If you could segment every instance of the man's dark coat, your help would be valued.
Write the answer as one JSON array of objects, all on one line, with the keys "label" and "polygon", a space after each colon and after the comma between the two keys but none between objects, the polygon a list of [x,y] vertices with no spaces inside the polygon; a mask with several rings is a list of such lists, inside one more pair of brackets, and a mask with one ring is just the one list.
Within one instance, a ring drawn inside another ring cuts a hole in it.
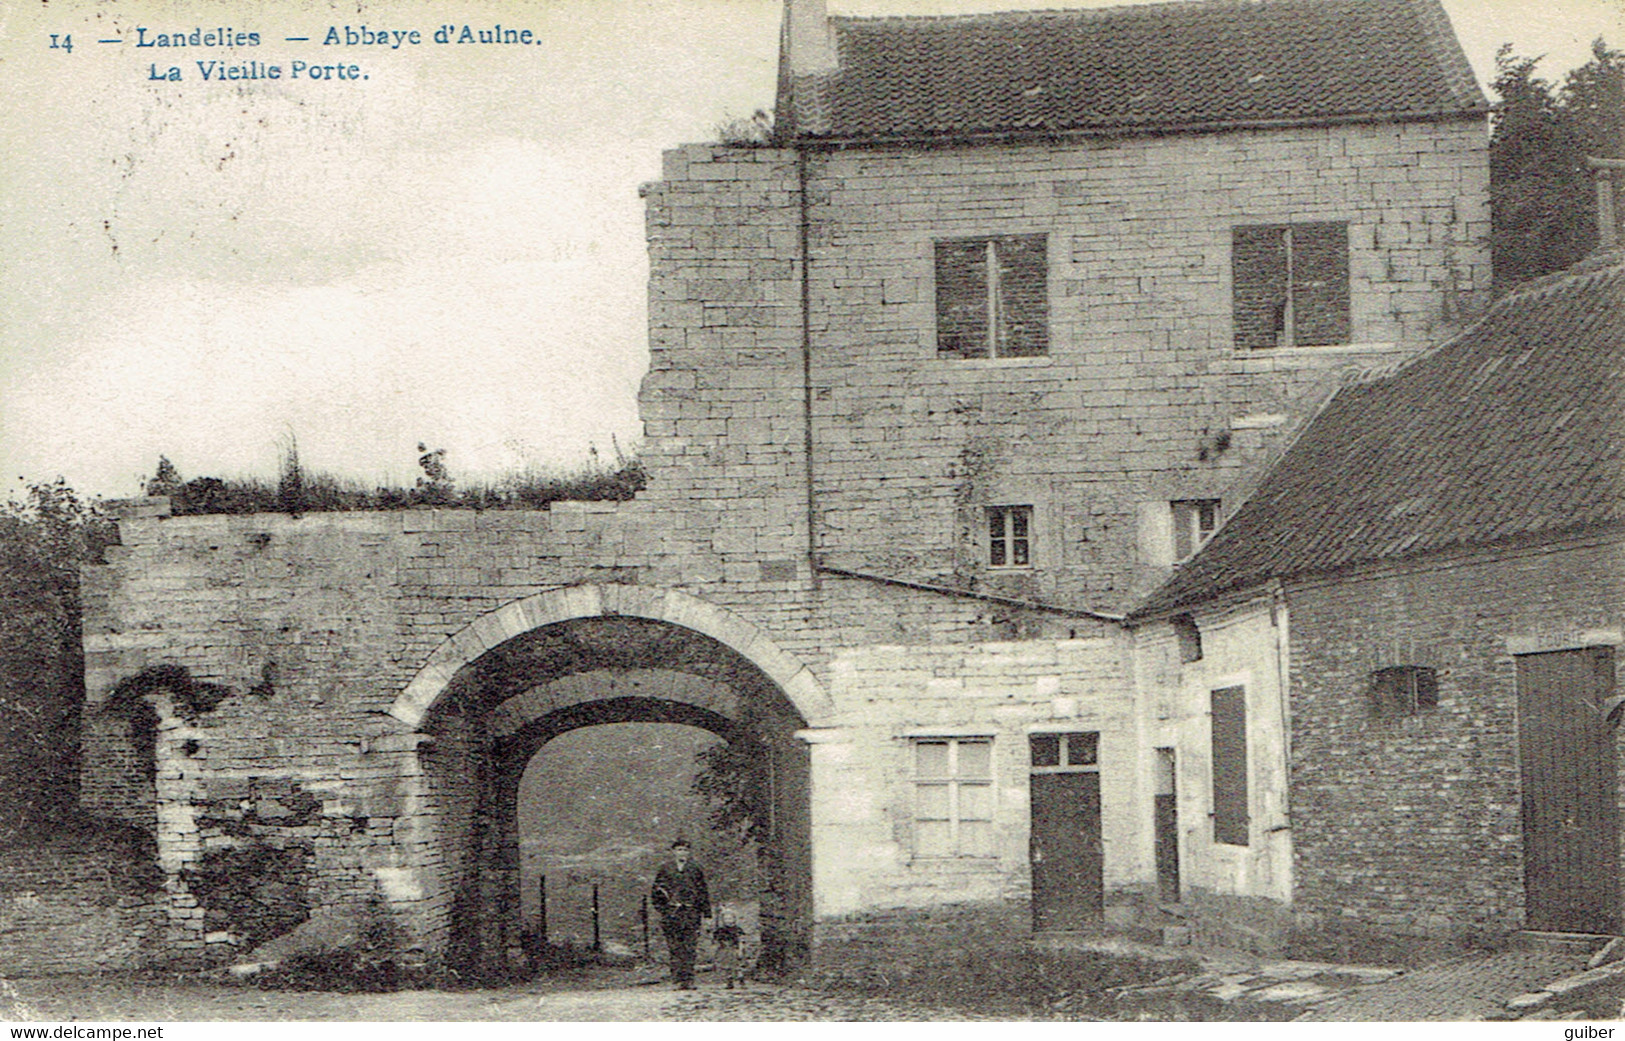
[{"label": "man's dark coat", "polygon": [[691,859],[680,871],[674,862],[667,862],[657,871],[650,898],[664,920],[689,919],[697,926],[700,919],[710,915],[710,904],[705,874],[697,863]]},{"label": "man's dark coat", "polygon": [[692,859],[680,870],[674,862],[668,862],[658,870],[652,889],[651,901],[662,916],[662,929],[666,937],[670,954],[673,978],[684,987],[691,985],[699,930],[702,918],[710,914],[709,894],[703,870]]}]

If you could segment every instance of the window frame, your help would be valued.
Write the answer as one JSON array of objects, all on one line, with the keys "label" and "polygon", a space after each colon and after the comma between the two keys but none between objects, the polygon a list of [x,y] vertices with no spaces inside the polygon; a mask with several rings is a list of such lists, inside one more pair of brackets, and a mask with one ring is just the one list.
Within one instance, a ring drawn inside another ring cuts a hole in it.
[{"label": "window frame", "polygon": [[[1233,343],[1238,350],[1262,350],[1335,346],[1353,343],[1352,277],[1349,226],[1347,220],[1241,224],[1231,226],[1231,272]],[[1300,320],[1317,298],[1324,298],[1325,310],[1307,322]],[[1279,255],[1271,256],[1269,238],[1279,234]],[[1312,330],[1317,325],[1327,327],[1333,332],[1317,336]],[[1267,310],[1275,312],[1261,322],[1259,316]],[[1300,271],[1312,273],[1301,278]],[[1327,270],[1314,270],[1328,264]]]},{"label": "window frame", "polygon": [[[917,859],[944,860],[985,860],[999,856],[994,842],[995,790],[994,738],[990,735],[922,735],[908,736],[908,753],[910,757],[909,783],[911,803],[910,818],[913,828],[911,856]],[[948,823],[948,853],[921,852],[920,827],[921,822],[938,823]],[[941,775],[928,775],[921,772],[919,754],[920,746],[944,743],[947,747],[947,772]],[[987,773],[983,775],[965,775],[960,772],[960,748],[964,745],[979,745],[987,747]],[[948,795],[946,817],[922,816],[921,790],[928,787],[946,787]],[[967,817],[962,812],[961,790],[967,786],[986,789],[986,817]],[[964,852],[962,825],[968,821],[987,824],[986,852]]]},{"label": "window frame", "polygon": [[[946,238],[933,240],[932,258],[935,299],[935,340],[937,357],[965,361],[1006,361],[1046,357],[1050,354],[1049,257],[1049,235],[1044,232]],[[981,289],[980,312],[974,299],[953,297],[949,290],[953,251],[981,245],[980,273],[968,276]],[[945,344],[954,327],[964,323],[964,315],[953,313],[952,308],[967,310],[980,325],[981,345],[974,353],[961,346],[949,347]],[[1037,267],[1026,275],[1036,283],[1027,287],[1026,308],[1019,306],[1014,295],[1022,290],[1019,282],[1006,278],[1006,268],[1015,265],[1023,255],[1038,257]],[[1032,344],[1018,345],[1009,317],[1030,311],[1030,316],[1020,324],[1038,326]],[[1011,248],[1001,255],[1001,244]],[[1006,283],[1015,287],[1006,293]]]},{"label": "window frame", "polygon": [[1439,705],[1438,671],[1431,666],[1409,665],[1379,667],[1371,672],[1368,693],[1372,718],[1380,719],[1410,718],[1437,710]]},{"label": "window frame", "polygon": [[[1028,732],[1028,770],[1030,774],[1067,773],[1100,773],[1100,730],[1064,729],[1036,729]],[[1057,763],[1042,765],[1035,762],[1037,750],[1035,746],[1036,739],[1051,737],[1057,739]],[[1092,738],[1090,749],[1094,755],[1085,762],[1071,762],[1072,747],[1069,739],[1075,736]]]},{"label": "window frame", "polygon": [[[983,507],[984,550],[982,557],[984,565],[992,571],[1031,570],[1035,566],[1035,507],[1031,504],[1003,504]],[[1015,518],[1024,518],[1025,535],[1014,534]],[[1017,543],[1024,545],[1026,559],[1022,562],[1015,562]],[[1005,563],[995,562],[995,556],[1002,546]],[[996,535],[993,529],[995,518],[999,518],[1000,534]]]},{"label": "window frame", "polygon": [[[1194,557],[1218,529],[1221,517],[1222,499],[1179,499],[1169,501],[1171,524],[1172,555],[1175,563],[1182,563]],[[1204,528],[1202,522],[1204,511],[1211,511],[1211,526]],[[1189,551],[1181,554],[1181,539],[1189,541]]]}]

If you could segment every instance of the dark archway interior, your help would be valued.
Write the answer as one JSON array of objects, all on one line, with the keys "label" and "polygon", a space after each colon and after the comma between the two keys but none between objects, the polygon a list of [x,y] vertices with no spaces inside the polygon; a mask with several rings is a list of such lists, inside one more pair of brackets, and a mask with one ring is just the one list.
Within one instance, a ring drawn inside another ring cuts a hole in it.
[{"label": "dark archway interior", "polygon": [[520,760],[520,769],[548,741],[572,730],[590,726],[632,722],[659,722],[693,726],[713,733],[725,740],[736,741],[748,736],[748,727],[709,709],[694,704],[651,697],[613,696],[599,700],[581,701],[555,710],[528,723],[512,734],[493,739],[495,754],[503,761]]},{"label": "dark archway interior", "polygon": [[512,639],[462,668],[424,723],[432,738],[423,755],[435,870],[430,880],[431,927],[444,933],[453,965],[488,972],[509,968],[525,945],[521,932],[518,790],[527,763],[551,739],[582,727],[631,722],[675,723],[699,727],[751,752],[752,780],[769,793],[761,829],[763,958],[770,963],[792,962],[805,954],[810,936],[811,903],[808,751],[794,733],[806,724],[776,684],[747,659],[709,636],[668,623],[640,618],[606,617],[557,622]]}]

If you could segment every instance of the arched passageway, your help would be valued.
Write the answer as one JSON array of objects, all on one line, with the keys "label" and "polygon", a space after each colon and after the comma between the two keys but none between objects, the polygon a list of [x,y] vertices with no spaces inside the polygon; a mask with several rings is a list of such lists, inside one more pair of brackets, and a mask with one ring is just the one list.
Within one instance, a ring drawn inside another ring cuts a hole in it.
[{"label": "arched passageway", "polygon": [[526,765],[549,740],[582,727],[628,722],[665,722],[700,727],[749,752],[749,783],[763,795],[760,811],[763,954],[768,961],[795,960],[806,951],[810,937],[811,885],[808,750],[795,734],[809,721],[759,664],[709,634],[661,618],[598,615],[547,621],[467,657],[423,711],[418,729],[431,737],[422,747],[424,829],[421,835],[428,934],[454,965],[489,970],[506,965],[522,950],[518,790]]},{"label": "arched passageway", "polygon": [[757,847],[738,826],[715,828],[717,803],[696,791],[694,781],[703,775],[708,785],[735,762],[736,748],[710,731],[683,724],[637,721],[581,728],[553,737],[526,766],[518,791],[522,915],[525,934],[533,943],[542,940],[544,890],[546,937],[551,944],[585,947],[598,940],[611,956],[650,951],[657,959],[664,952],[658,914],[647,914],[646,902],[656,870],[667,858],[673,837],[686,837],[707,875],[713,908],[730,907],[754,932],[761,873]]}]

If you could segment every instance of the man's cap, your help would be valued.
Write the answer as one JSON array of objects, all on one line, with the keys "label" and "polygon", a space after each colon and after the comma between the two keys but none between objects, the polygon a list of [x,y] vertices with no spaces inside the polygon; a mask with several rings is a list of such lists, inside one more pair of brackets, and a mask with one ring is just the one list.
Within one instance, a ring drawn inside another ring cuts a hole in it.
[{"label": "man's cap", "polygon": [[688,849],[692,849],[689,843],[686,839],[679,837],[672,842],[670,848],[674,850],[679,848]]}]

